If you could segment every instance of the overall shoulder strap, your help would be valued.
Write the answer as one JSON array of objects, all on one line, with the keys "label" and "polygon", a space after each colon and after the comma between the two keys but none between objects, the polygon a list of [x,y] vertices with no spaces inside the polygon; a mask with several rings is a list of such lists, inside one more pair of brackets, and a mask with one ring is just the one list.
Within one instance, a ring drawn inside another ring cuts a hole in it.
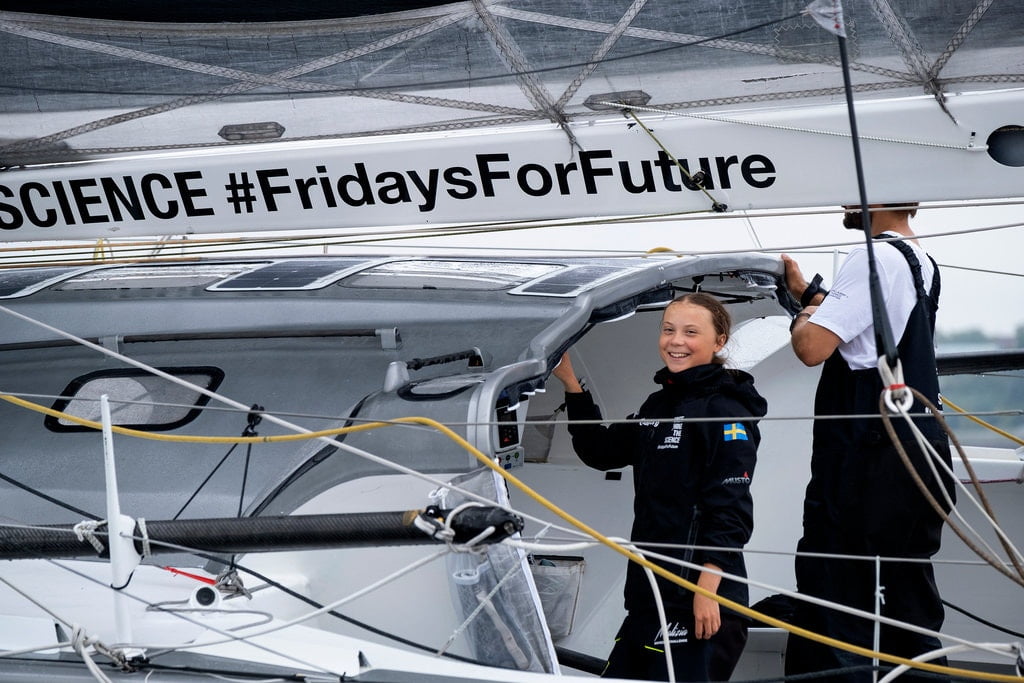
[{"label": "overall shoulder strap", "polygon": [[923,279],[922,266],[913,249],[903,241],[896,239],[890,235],[883,234],[875,237],[893,246],[903,255],[911,270],[914,283],[918,298],[927,301],[929,314],[933,321],[937,310],[941,286],[940,272],[937,264],[929,254],[928,257],[933,266],[933,276],[930,291],[925,291]]}]

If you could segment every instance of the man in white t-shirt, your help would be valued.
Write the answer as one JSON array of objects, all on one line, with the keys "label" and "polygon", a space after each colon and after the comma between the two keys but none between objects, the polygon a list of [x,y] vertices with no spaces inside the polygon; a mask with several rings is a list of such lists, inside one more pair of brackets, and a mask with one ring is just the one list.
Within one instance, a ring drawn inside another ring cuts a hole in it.
[{"label": "man in white t-shirt", "polygon": [[[808,283],[794,260],[784,255],[787,287],[804,308],[795,316],[791,329],[794,353],[808,366],[824,365],[815,398],[811,475],[804,501],[803,533],[795,566],[798,592],[871,612],[875,610],[876,581],[884,587],[883,615],[937,631],[942,625],[944,614],[930,562],[882,562],[881,576],[876,576],[874,556],[928,559],[938,551],[943,520],[910,477],[878,418],[816,419],[824,416],[879,415],[879,398],[883,390],[868,282],[868,251],[863,245],[853,249],[839,271],[829,292],[820,287],[820,275]],[[922,393],[936,407],[939,403],[933,337],[940,282],[937,266],[917,245],[908,220],[916,214],[916,205],[873,205],[870,223],[878,281],[906,384]],[[859,683],[872,680],[871,660],[791,634],[787,647],[786,674],[829,671],[829,680]],[[874,623],[798,600],[794,624],[847,643],[873,649]],[[938,639],[893,627],[882,626],[880,651],[909,658],[940,647]],[[941,489],[952,490],[952,482],[936,479],[905,425],[899,425],[896,433],[935,499],[946,500]],[[921,417],[914,422],[949,464],[948,441],[933,418]],[[861,211],[846,210],[843,226],[861,230]],[[862,555],[871,561],[825,559],[803,553]],[[911,413],[926,413],[925,405],[915,400]]]}]

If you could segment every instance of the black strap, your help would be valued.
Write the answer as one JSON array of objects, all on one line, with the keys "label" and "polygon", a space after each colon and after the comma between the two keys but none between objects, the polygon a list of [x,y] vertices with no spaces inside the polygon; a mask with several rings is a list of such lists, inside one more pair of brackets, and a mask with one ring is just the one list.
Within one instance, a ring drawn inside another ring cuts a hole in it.
[{"label": "black strap", "polygon": [[883,240],[897,249],[901,252],[911,269],[913,280],[918,297],[927,300],[929,315],[933,324],[938,306],[939,297],[941,290],[941,279],[938,265],[930,255],[927,255],[933,266],[933,275],[930,291],[926,292],[924,287],[922,266],[914,251],[908,244],[892,235],[884,233],[875,237],[875,239]]},{"label": "black strap", "polygon": [[808,307],[815,296],[820,293],[827,297],[829,291],[820,286],[823,279],[822,274],[816,274],[810,282],[801,296],[800,303],[803,308]]}]

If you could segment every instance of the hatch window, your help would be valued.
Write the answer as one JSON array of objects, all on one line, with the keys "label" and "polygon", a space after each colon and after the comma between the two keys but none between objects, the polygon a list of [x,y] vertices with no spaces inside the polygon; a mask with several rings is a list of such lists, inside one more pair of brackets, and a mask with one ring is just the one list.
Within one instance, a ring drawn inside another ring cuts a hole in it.
[{"label": "hatch window", "polygon": [[345,278],[340,284],[347,287],[376,288],[481,290],[506,290],[546,274],[563,269],[563,265],[543,263],[437,260],[409,260],[381,264]]},{"label": "hatch window", "polygon": [[[51,408],[75,417],[97,422],[101,420],[100,397],[107,394],[113,425],[148,431],[167,431],[183,426],[196,418],[210,398],[190,387],[183,386],[166,378],[135,369],[120,369],[92,372],[74,379]],[[224,376],[223,370],[213,367],[182,367],[178,368],[159,368],[164,372],[210,391],[216,390]],[[91,427],[81,425],[65,417],[47,416],[44,423],[47,428],[56,432],[92,431]]]}]

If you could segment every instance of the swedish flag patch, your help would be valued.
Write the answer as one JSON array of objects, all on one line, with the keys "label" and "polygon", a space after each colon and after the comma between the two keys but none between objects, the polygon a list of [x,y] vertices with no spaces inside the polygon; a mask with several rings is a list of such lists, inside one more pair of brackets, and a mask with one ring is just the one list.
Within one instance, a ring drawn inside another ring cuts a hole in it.
[{"label": "swedish flag patch", "polygon": [[740,440],[749,440],[744,426],[740,423],[728,423],[724,425],[723,437],[725,441]]}]

